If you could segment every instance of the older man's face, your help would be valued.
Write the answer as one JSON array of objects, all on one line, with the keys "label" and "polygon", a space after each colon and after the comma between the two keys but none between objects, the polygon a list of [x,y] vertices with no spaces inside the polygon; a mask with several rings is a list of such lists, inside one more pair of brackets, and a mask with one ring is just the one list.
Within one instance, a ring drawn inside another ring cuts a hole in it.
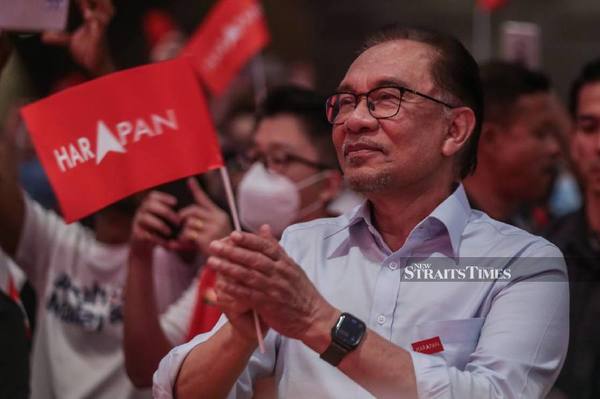
[{"label": "older man's face", "polygon": [[[405,94],[397,114],[388,119],[375,119],[368,111],[366,103],[363,97],[357,107],[344,123],[333,126],[333,139],[339,161],[347,181],[354,190],[365,193],[396,191],[409,188],[422,189],[434,184],[444,161],[441,149],[448,125],[442,105],[418,96]],[[441,93],[434,83],[430,71],[435,52],[429,45],[407,40],[399,40],[381,44],[368,49],[358,57],[350,67],[338,90],[361,94],[380,86],[399,85],[439,98]]]},{"label": "older man's face", "polygon": [[579,94],[578,108],[576,112],[575,128],[572,140],[572,144],[573,160],[576,164],[583,179],[587,191],[600,195],[600,82],[593,83],[584,85]]}]

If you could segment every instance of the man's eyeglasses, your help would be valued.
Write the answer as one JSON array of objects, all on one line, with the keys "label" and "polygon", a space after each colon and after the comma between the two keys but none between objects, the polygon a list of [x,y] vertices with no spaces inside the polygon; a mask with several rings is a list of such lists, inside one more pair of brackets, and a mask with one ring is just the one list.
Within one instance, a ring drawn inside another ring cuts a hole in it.
[{"label": "man's eyeglasses", "polygon": [[326,112],[327,120],[333,124],[343,124],[359,104],[361,97],[366,97],[367,103],[367,108],[371,116],[377,119],[391,118],[398,113],[402,101],[407,101],[407,96],[419,96],[443,105],[451,109],[456,107],[443,101],[411,89],[399,86],[392,86],[388,87],[381,87],[375,88],[365,93],[357,94],[350,92],[337,92],[326,99]]},{"label": "man's eyeglasses", "polygon": [[293,162],[300,163],[313,168],[321,170],[326,169],[331,169],[332,167],[323,163],[312,161],[286,151],[282,150],[273,151],[267,154],[254,150],[246,152],[242,157],[241,163],[245,168],[249,168],[254,162],[262,162],[266,168],[284,168]]}]

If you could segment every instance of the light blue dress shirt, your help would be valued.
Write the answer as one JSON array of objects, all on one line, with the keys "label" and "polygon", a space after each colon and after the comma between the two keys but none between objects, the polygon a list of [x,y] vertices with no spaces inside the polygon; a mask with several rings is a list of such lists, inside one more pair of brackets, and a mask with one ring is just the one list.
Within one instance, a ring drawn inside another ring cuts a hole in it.
[{"label": "light blue dress shirt", "polygon": [[[542,398],[549,391],[559,372],[566,354],[568,338],[568,285],[566,271],[560,251],[546,240],[509,225],[493,220],[485,214],[471,209],[462,185],[412,230],[402,248],[394,252],[389,249],[371,222],[369,202],[365,202],[346,215],[294,225],[285,231],[280,244],[305,271],[322,295],[334,306],[363,320],[371,330],[410,353],[414,366],[419,398],[485,399],[490,398]],[[289,339],[271,330],[265,338],[266,353],[255,352],[230,394],[230,398],[252,398],[252,380],[260,376],[275,375],[279,398],[372,398],[369,393],[336,368],[321,360],[318,354],[297,340]],[[173,349],[162,361],[154,377],[154,396],[160,399],[172,398],[173,385],[182,362],[191,349],[208,338],[227,321],[223,316],[213,331],[195,337],[191,342]],[[445,260],[467,273],[467,279],[460,275],[438,277],[437,281],[416,277],[415,263],[436,266],[439,260]],[[486,262],[506,272],[497,278],[478,279],[478,275],[469,277],[467,265],[476,266]],[[411,343],[439,337],[444,350],[429,355],[413,351]]]}]

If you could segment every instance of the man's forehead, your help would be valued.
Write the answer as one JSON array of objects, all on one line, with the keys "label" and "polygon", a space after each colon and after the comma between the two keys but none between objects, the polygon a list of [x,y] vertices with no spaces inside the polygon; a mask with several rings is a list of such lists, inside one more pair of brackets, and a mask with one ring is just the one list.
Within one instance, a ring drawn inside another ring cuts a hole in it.
[{"label": "man's forehead", "polygon": [[568,116],[565,109],[560,102],[556,94],[552,91],[540,91],[540,92],[525,94],[520,96],[514,104],[508,111],[514,117],[513,120],[522,123],[530,123],[533,121],[551,121],[562,128],[564,128],[566,122],[568,125]]},{"label": "man's forehead", "polygon": [[600,81],[584,84],[579,93],[578,112],[596,110],[600,113]]},{"label": "man's forehead", "polygon": [[254,144],[262,148],[275,150],[282,149],[292,150],[296,148],[304,148],[311,145],[305,128],[298,116],[288,113],[284,113],[273,116],[266,117],[261,120],[253,137]]},{"label": "man's forehead", "polygon": [[366,50],[358,56],[350,66],[344,78],[339,86],[340,89],[355,90],[367,90],[387,82],[393,82],[402,86],[426,88],[432,84],[431,69],[431,64],[435,57],[435,52],[434,48],[424,43],[404,39],[390,41],[378,44]]}]

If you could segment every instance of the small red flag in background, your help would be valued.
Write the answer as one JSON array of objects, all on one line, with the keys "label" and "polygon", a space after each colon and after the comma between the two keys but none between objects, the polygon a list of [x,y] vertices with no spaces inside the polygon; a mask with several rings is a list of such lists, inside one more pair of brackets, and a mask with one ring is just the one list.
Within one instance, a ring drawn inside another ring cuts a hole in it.
[{"label": "small red flag in background", "polygon": [[197,293],[198,293],[195,305],[194,310],[191,316],[187,340],[189,341],[198,334],[204,333],[212,330],[212,329],[219,319],[222,313],[219,307],[214,304],[209,302],[208,294],[209,290],[214,290],[214,286],[216,282],[216,272],[205,265],[202,271],[198,282]]},{"label": "small red flag in background", "polygon": [[22,108],[22,114],[30,132],[35,148],[59,201],[65,220],[69,222],[79,219],[131,194],[169,181],[196,174],[222,166],[223,162],[215,130],[192,68],[187,59],[182,58],[118,72],[69,89]]},{"label": "small red flag in background", "polygon": [[500,8],[506,4],[508,0],[477,0],[478,5],[483,9],[488,11],[491,12],[496,10]]},{"label": "small red flag in background", "polygon": [[218,95],[222,94],[244,64],[267,44],[270,39],[262,8],[257,0],[221,0],[210,11],[203,23],[194,34],[188,45],[184,50],[184,54],[190,56],[195,69],[213,94]]}]

